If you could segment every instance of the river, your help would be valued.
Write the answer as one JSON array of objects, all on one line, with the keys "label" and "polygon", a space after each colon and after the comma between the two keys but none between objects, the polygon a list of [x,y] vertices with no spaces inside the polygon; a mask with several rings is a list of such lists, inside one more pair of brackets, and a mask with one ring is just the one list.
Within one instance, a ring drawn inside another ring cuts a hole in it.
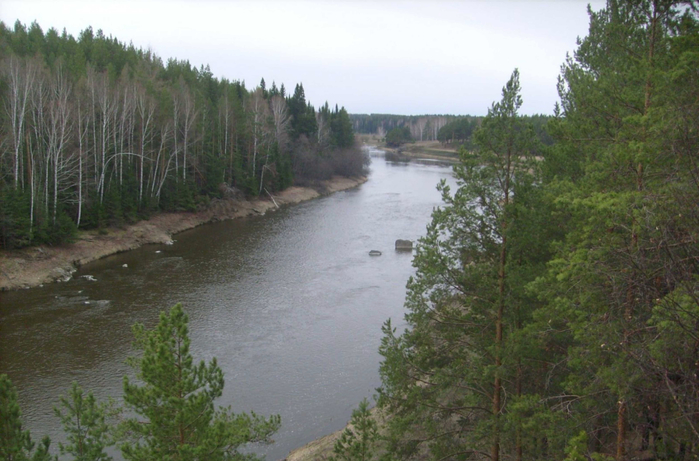
[{"label": "river", "polygon": [[[271,446],[251,447],[271,461],[284,458],[289,451],[343,427],[360,400],[372,397],[380,383],[378,371],[381,324],[390,317],[399,328],[403,324],[405,283],[413,272],[410,253],[394,251],[395,239],[416,239],[424,234],[432,209],[442,201],[435,187],[442,177],[453,183],[449,166],[388,162],[373,149],[370,179],[359,187],[283,209],[268,215],[207,225],[176,235],[174,245],[150,245],[83,266],[70,281],[26,290],[0,293],[0,373],[7,373],[17,388],[25,423],[36,440],[47,433],[54,442],[64,437],[52,409],[74,380],[100,398],[121,396],[123,375],[132,373],[124,360],[133,353],[131,327],[135,321],[153,327],[160,312],[180,301],[189,316],[194,360],[216,358],[225,374],[226,386],[218,404],[240,411],[282,415],[282,427]],[[382,256],[369,256],[369,250],[381,250]]]}]

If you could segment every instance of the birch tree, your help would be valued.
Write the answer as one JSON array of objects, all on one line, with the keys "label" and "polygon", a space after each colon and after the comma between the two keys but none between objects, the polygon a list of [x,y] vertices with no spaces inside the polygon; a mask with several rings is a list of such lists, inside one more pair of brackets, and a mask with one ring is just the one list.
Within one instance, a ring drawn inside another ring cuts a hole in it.
[{"label": "birch tree", "polygon": [[275,134],[275,139],[280,149],[284,148],[288,141],[288,130],[290,121],[289,112],[284,98],[279,95],[275,95],[270,98],[270,106],[274,124]]},{"label": "birch tree", "polygon": [[141,86],[135,87],[135,99],[136,111],[138,115],[139,123],[138,137],[139,143],[138,147],[139,159],[139,202],[143,201],[144,181],[144,165],[146,158],[150,158],[146,152],[146,146],[149,140],[152,136],[152,124],[155,111],[155,105],[151,97],[147,95],[145,89]]},{"label": "birch tree", "polygon": [[25,135],[25,123],[37,70],[34,60],[26,59],[21,60],[14,55],[10,55],[3,64],[3,73],[8,83],[8,96],[5,103],[6,110],[10,122],[10,126],[13,158],[13,175],[14,189],[18,189],[22,172],[20,167],[23,142]]},{"label": "birch tree", "polygon": [[72,167],[74,163],[72,157],[66,158],[65,154],[66,146],[72,133],[72,125],[73,121],[70,99],[72,95],[71,86],[67,79],[61,63],[59,63],[53,75],[50,87],[50,98],[48,104],[48,122],[46,127],[47,165],[46,163],[47,172],[52,165],[53,179],[53,194],[52,223],[56,223],[59,193],[63,190],[61,186],[63,179],[70,176]]}]

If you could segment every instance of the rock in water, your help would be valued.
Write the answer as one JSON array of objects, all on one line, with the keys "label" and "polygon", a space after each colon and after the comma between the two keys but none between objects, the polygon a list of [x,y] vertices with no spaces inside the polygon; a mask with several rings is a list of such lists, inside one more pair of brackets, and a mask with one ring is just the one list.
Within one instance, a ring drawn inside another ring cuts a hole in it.
[{"label": "rock in water", "polygon": [[382,253],[380,251],[376,250],[371,250],[369,253],[370,256],[380,256]]},{"label": "rock in water", "polygon": [[396,250],[405,251],[412,251],[413,247],[413,245],[412,241],[408,240],[397,239],[395,243],[395,248]]}]

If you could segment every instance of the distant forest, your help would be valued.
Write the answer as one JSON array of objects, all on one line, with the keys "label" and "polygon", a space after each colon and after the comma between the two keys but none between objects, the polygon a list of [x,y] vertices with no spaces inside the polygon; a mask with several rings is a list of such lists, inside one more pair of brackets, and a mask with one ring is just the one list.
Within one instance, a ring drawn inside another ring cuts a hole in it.
[{"label": "distant forest", "polygon": [[271,194],[295,183],[302,184],[336,175],[362,175],[366,158],[355,145],[352,124],[346,109],[325,104],[316,110],[306,98],[302,83],[291,92],[273,82],[269,87],[263,79],[256,88],[246,88],[245,82],[215,78],[207,65],[197,69],[188,62],[170,58],[165,62],[151,51],[128,45],[89,27],[75,37],[51,28],[45,33],[36,22],[27,27],[18,21],[12,29],[0,21],[0,134],[0,248],[13,248],[42,243],[59,244],[70,240],[78,228],[99,228],[137,221],[157,211],[196,210],[213,198],[233,194],[252,196]]},{"label": "distant forest", "polygon": [[[484,117],[467,115],[463,116],[453,115],[424,115],[410,116],[390,114],[349,114],[355,132],[362,134],[375,134],[382,138],[390,139],[388,144],[395,146],[395,141],[390,141],[398,139],[399,143],[413,141],[438,141],[443,145],[457,148],[461,146],[471,150],[474,146],[471,136],[480,125]],[[551,116],[538,114],[531,116],[521,116],[530,122],[540,141],[546,145],[553,145],[553,140],[546,130],[546,125]]]}]

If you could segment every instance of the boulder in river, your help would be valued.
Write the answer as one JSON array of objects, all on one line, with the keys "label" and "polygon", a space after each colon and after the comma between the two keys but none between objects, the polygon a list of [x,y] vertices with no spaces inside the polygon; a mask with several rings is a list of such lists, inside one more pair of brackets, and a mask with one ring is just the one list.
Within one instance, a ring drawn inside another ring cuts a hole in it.
[{"label": "boulder in river", "polygon": [[370,256],[381,256],[381,251],[375,250],[371,250],[369,253]]},{"label": "boulder in river", "polygon": [[412,251],[413,247],[413,242],[409,240],[405,240],[399,239],[395,241],[395,249],[399,251]]}]

